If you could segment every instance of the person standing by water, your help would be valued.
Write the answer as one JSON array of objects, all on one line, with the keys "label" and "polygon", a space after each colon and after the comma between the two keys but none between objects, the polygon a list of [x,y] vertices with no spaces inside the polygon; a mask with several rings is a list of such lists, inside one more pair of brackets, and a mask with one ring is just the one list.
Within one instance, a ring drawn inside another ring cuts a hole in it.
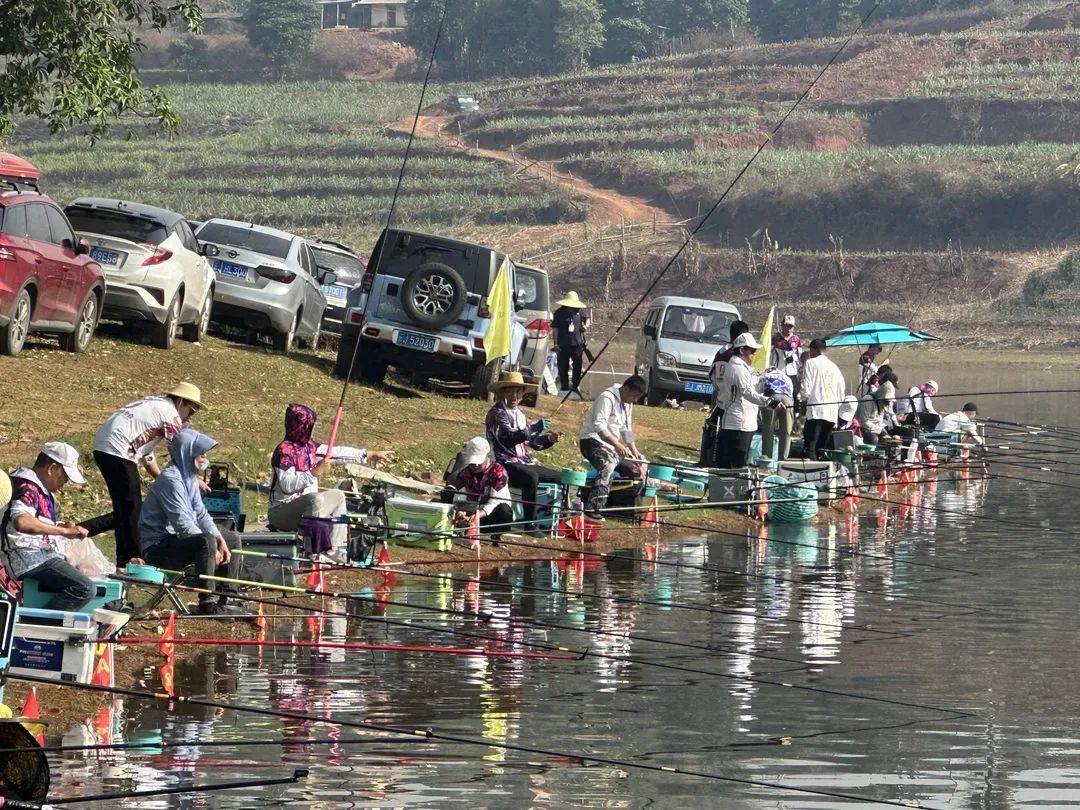
[{"label": "person standing by water", "polygon": [[560,395],[568,393],[580,395],[579,387],[583,370],[582,362],[586,346],[585,330],[587,323],[586,307],[575,291],[570,291],[566,297],[556,302],[557,308],[553,315],[553,326],[555,330],[558,359],[558,368]]},{"label": "person standing by water", "polygon": [[163,439],[167,444],[202,405],[200,388],[183,381],[166,394],[149,396],[126,405],[111,415],[97,432],[93,447],[93,457],[105,481],[113,507],[111,519],[107,516],[93,519],[93,535],[113,528],[116,539],[116,565],[121,568],[140,555],[139,524],[142,502],[140,465],[155,479],[162,473],[153,452]]},{"label": "person standing by water", "polygon": [[831,435],[837,423],[840,406],[845,396],[845,381],[842,373],[833,361],[826,356],[827,348],[826,342],[819,338],[810,343],[809,358],[804,365],[800,394],[806,405],[806,423],[804,429],[804,453],[807,459],[822,460]]},{"label": "person standing by water", "polygon": [[724,379],[727,365],[734,355],[733,343],[741,335],[750,331],[748,324],[742,320],[734,320],[729,327],[729,342],[721,345],[714,356],[709,377],[713,387],[712,409],[707,418],[704,426],[699,457],[700,467],[719,466],[719,436],[727,403],[729,398]]},{"label": "person standing by water", "polygon": [[779,332],[773,335],[768,366],[780,370],[789,378],[793,392],[797,397],[798,391],[798,383],[801,366],[800,359],[802,344],[801,337],[795,332],[796,320],[793,315],[788,314],[783,319]]},{"label": "person standing by water", "polygon": [[888,365],[889,361],[887,358],[881,362],[880,367],[876,359],[883,352],[883,347],[879,344],[874,344],[859,357],[860,379],[857,390],[857,396],[862,397],[875,391],[880,381],[880,369]]},{"label": "person standing by water", "polygon": [[768,407],[775,410],[782,410],[786,407],[767,389],[768,393],[760,393],[757,389],[757,380],[751,364],[755,353],[762,345],[748,331],[736,338],[733,344],[733,356],[725,370],[725,384],[727,403],[719,442],[718,467],[733,469],[745,467],[753,436],[758,427],[758,412],[760,407]]}]

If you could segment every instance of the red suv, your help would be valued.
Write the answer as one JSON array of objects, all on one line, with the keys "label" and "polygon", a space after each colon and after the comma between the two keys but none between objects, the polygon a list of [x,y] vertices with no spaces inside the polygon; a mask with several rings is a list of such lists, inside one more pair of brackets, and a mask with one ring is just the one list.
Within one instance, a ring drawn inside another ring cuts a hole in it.
[{"label": "red suv", "polygon": [[13,155],[0,152],[0,353],[13,356],[20,352],[30,332],[58,335],[61,348],[79,353],[86,349],[96,329],[105,292],[105,276],[100,266],[89,258],[89,244],[84,240],[77,238],[62,210],[36,187],[41,173],[29,163]]}]

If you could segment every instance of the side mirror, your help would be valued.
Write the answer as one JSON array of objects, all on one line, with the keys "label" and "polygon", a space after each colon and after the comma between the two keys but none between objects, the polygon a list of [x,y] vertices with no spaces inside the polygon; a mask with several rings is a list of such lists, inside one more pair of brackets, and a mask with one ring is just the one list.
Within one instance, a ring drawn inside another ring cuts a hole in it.
[{"label": "side mirror", "polygon": [[220,254],[220,249],[216,245],[209,243],[200,243],[199,253],[203,256],[214,258]]},{"label": "side mirror", "polygon": [[338,276],[335,272],[328,270],[321,272],[319,279],[320,283],[326,285],[333,285],[338,280]]},{"label": "side mirror", "polygon": [[647,337],[655,339],[657,335],[657,333],[655,325],[646,324],[642,328],[642,333]]}]

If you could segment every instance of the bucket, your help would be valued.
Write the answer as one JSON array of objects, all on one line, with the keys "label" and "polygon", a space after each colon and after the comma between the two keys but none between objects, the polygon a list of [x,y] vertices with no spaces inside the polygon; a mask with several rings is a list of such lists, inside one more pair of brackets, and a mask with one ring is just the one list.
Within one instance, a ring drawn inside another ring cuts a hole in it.
[{"label": "bucket", "polygon": [[582,487],[586,485],[587,479],[585,472],[577,469],[568,468],[563,470],[560,479],[560,484],[564,487]]},{"label": "bucket", "polygon": [[649,501],[657,495],[657,488],[647,486],[643,488],[642,498]]},{"label": "bucket", "polygon": [[130,577],[158,584],[164,583],[164,574],[158,567],[150,565],[142,564],[128,563],[125,569],[125,573]]}]

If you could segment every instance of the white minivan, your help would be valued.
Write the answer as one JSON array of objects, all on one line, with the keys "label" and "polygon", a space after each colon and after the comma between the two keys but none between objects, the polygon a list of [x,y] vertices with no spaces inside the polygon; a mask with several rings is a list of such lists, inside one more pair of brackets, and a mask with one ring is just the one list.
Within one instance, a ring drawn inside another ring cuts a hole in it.
[{"label": "white minivan", "polygon": [[641,330],[635,353],[635,369],[649,382],[646,400],[649,405],[658,405],[671,396],[679,400],[710,400],[714,390],[708,376],[716,353],[729,339],[730,325],[741,316],[733,305],[718,301],[672,296],[662,296],[653,300]]}]

